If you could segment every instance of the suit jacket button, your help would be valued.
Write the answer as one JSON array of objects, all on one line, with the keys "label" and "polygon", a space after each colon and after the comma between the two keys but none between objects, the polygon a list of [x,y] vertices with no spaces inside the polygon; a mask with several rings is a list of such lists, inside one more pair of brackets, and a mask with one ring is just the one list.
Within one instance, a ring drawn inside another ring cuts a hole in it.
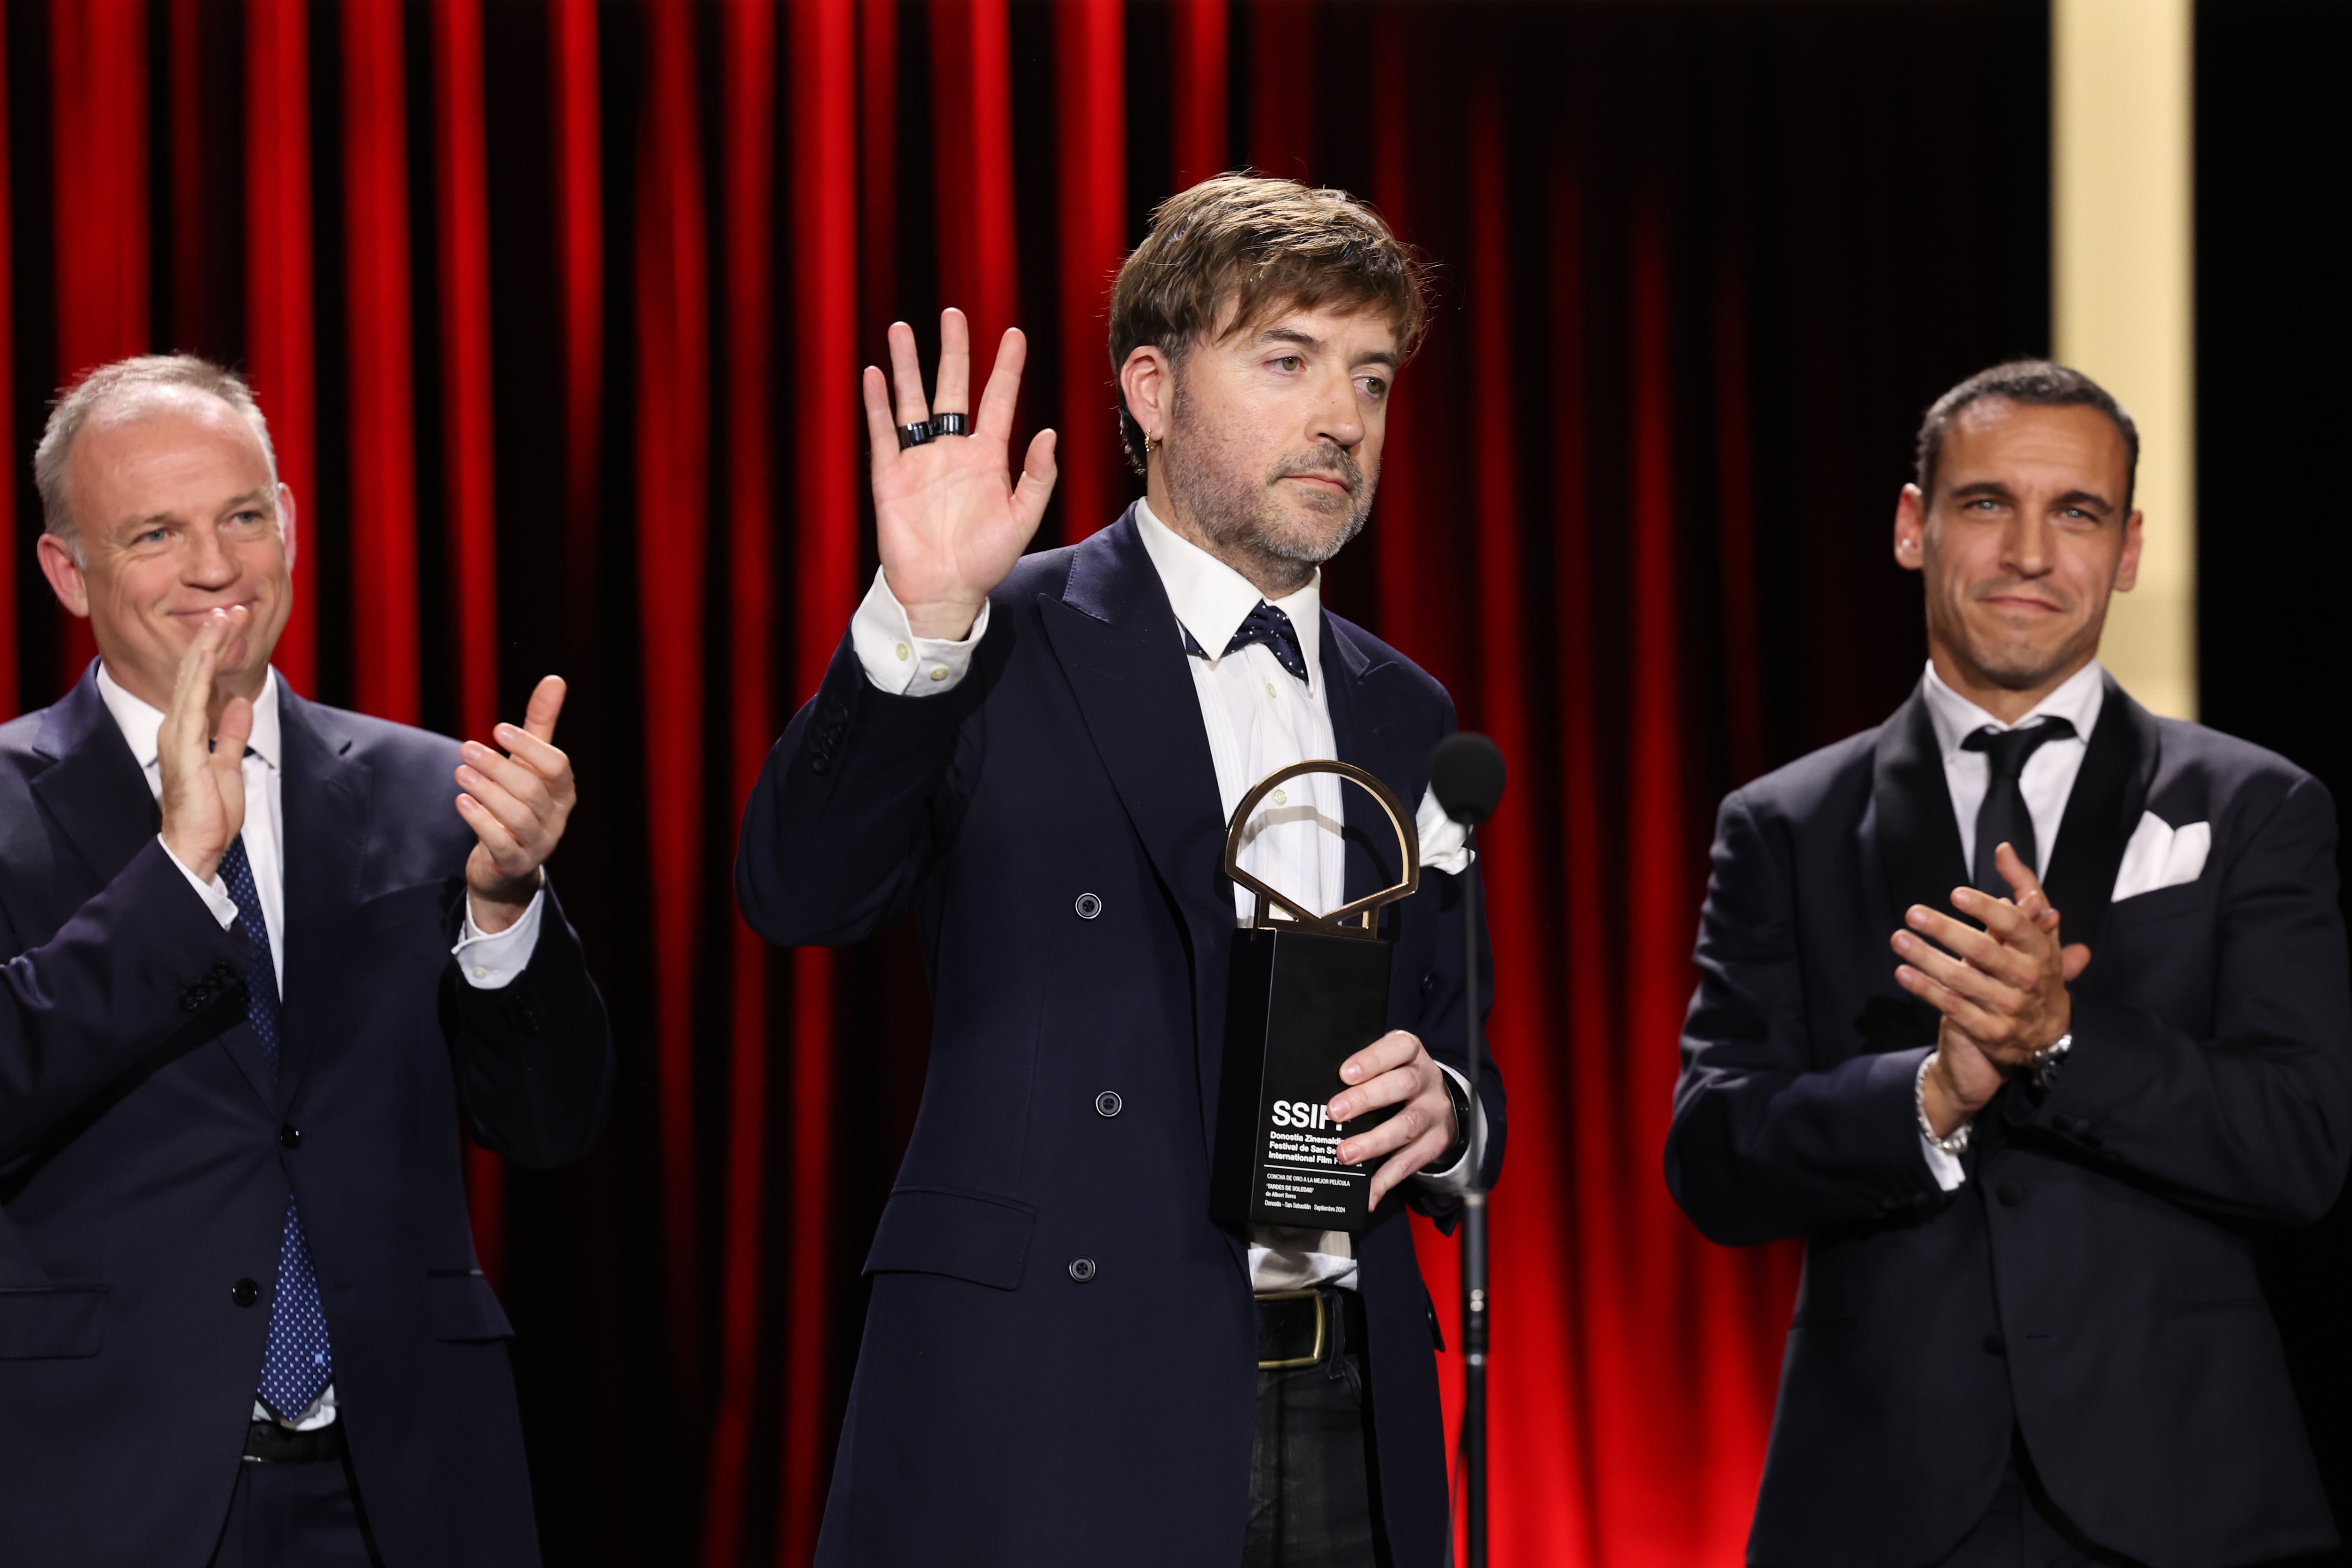
[{"label": "suit jacket button", "polygon": [[1424,974],[1419,984],[1419,995],[1425,999],[1431,995],[1436,985],[1437,976],[1435,971],[1432,970]]},{"label": "suit jacket button", "polygon": [[282,1148],[291,1151],[299,1148],[302,1140],[302,1133],[289,1123],[281,1126],[278,1135],[278,1141]]},{"label": "suit jacket button", "polygon": [[1118,1116],[1123,1108],[1123,1099],[1117,1092],[1107,1090],[1099,1093],[1094,1101],[1094,1106],[1099,1115],[1108,1118]]},{"label": "suit jacket button", "polygon": [[1981,1343],[1983,1351],[1989,1355],[1997,1356],[2005,1356],[2005,1338],[1999,1331],[1987,1333]]},{"label": "suit jacket button", "polygon": [[201,1011],[205,1004],[205,998],[200,987],[191,987],[183,992],[180,1004],[183,1011],[192,1014]]},{"label": "suit jacket button", "polygon": [[1076,913],[1081,919],[1093,920],[1100,915],[1103,906],[1101,899],[1094,893],[1085,893],[1078,896],[1074,905]]},{"label": "suit jacket button", "polygon": [[1081,1257],[1072,1260],[1067,1266],[1067,1273],[1074,1281],[1083,1284],[1090,1281],[1097,1276],[1097,1267],[1093,1259]]},{"label": "suit jacket button", "polygon": [[240,1307],[250,1307],[257,1300],[259,1292],[257,1282],[250,1278],[241,1278],[235,1282],[231,1290],[232,1300]]},{"label": "suit jacket button", "polygon": [[2022,1201],[2024,1195],[2023,1190],[2014,1183],[2001,1181],[1995,1188],[1995,1196],[2003,1206],[2015,1207]]}]

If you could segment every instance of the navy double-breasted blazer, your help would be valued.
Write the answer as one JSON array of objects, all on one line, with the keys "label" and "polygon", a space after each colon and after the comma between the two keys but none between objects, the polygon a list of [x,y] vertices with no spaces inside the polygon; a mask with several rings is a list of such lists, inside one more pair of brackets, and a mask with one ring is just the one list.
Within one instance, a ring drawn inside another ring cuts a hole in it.
[{"label": "navy double-breasted blazer", "polygon": [[[1914,1114],[1914,1073],[1937,1035],[1937,1015],[1897,988],[1888,938],[1914,903],[1944,910],[1968,875],[1933,726],[1917,694],[1884,727],[1811,755],[1734,793],[1722,806],[1665,1170],[1676,1197],[1707,1236],[1732,1245],[1801,1236],[1807,1252],[1748,1557],[1762,1568],[1901,1568],[1939,1560],[1988,1508],[2019,1433],[2051,1498],[2093,1541],[2158,1568],[2223,1568],[2324,1550],[2336,1539],[2253,1261],[2260,1229],[2314,1219],[2331,1206],[2352,1153],[2352,990],[2336,896],[2334,807],[2319,782],[2277,756],[2194,724],[2153,717],[2110,680],[2046,869],[2064,941],[2088,944],[2093,962],[2072,988],[2074,1047],[2045,1093],[2011,1081],[1976,1121],[1964,1185],[1946,1194],[1928,1171]],[[2113,901],[2120,864],[2145,812],[2177,830],[2206,823],[2210,847],[2196,877]]]},{"label": "navy double-breasted blazer", "polygon": [[[908,1151],[866,1260],[873,1292],[818,1552],[825,1564],[1020,1564],[1091,1561],[1189,1568],[1238,1562],[1243,1543],[1254,1424],[1255,1330],[1243,1235],[1209,1219],[1209,1166],[1234,909],[1216,778],[1177,621],[1129,516],[1080,545],[1025,558],[993,595],[990,623],[963,683],[941,697],[894,697],[873,688],[845,639],[821,685],[776,745],[745,813],[736,880],[745,917],[772,941],[849,942],[916,912],[937,1017],[926,1088]],[[1358,1242],[1386,1530],[1398,1564],[1431,1568],[1445,1560],[1447,1499],[1430,1309],[1401,1204],[1393,1196]],[[1416,801],[1432,747],[1454,723],[1444,689],[1399,653],[1337,616],[1317,630],[1338,750]],[[1397,947],[1389,1018],[1458,1067],[1464,1063],[1465,930],[1454,879],[1433,873],[1389,918]],[[1376,806],[1348,790],[1348,894],[1359,897],[1395,880],[1397,848]],[[1489,1063],[1479,1081],[1498,1168],[1505,1102]],[[1115,1116],[1097,1109],[1104,1090],[1120,1096]]]},{"label": "navy double-breasted blazer", "polygon": [[340,1415],[369,1523],[392,1565],[535,1563],[535,1530],[500,1305],[477,1263],[467,1222],[458,1132],[528,1165],[558,1165],[587,1150],[604,1118],[614,1060],[603,1007],[552,894],[529,967],[503,990],[465,986],[451,957],[472,834],[452,809],[455,741],[305,701],[280,686],[285,888],[282,1062],[273,1079],[247,1023],[243,976],[263,959],[241,934],[222,927],[158,842],[158,805],[95,686],[95,665],[59,704],[0,726],[0,1559],[15,1568],[103,1563],[196,1568],[212,1557],[236,1480],[262,1361],[289,1193],[298,1197],[331,1337]]}]

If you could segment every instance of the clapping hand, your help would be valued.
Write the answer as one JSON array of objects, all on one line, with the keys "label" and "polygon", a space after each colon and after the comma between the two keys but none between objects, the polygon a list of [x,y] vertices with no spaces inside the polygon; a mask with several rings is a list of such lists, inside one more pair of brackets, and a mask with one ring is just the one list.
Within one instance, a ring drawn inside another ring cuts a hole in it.
[{"label": "clapping hand", "polygon": [[221,651],[247,628],[250,612],[241,605],[207,614],[179,666],[172,705],[158,732],[163,842],[181,863],[203,881],[211,882],[227,848],[240,835],[246,810],[242,759],[255,722],[251,703],[234,696],[223,706],[215,725],[211,710]]},{"label": "clapping hand", "polygon": [[478,742],[466,742],[454,778],[465,792],[456,799],[457,810],[478,838],[466,866],[475,925],[489,935],[506,929],[520,918],[541,885],[541,866],[559,843],[577,797],[569,757],[551,743],[566,693],[565,682],[552,674],[539,683],[529,702],[523,726],[499,724],[493,735],[504,753]]},{"label": "clapping hand", "polygon": [[1985,924],[1981,930],[1918,904],[1906,914],[1909,929],[1894,934],[1891,946],[1905,961],[1895,971],[1897,982],[1943,1014],[1936,1059],[1927,1074],[1924,1095],[1928,1117],[1940,1136],[1978,1113],[2007,1079],[2071,1030],[2071,997],[2066,988],[2091,962],[2085,945],[2061,946],[2058,915],[2035,875],[2006,841],[1996,850],[1996,868],[2012,890],[2012,899],[1996,899],[1972,887],[1953,892],[1954,908]]},{"label": "clapping hand", "polygon": [[935,413],[968,413],[971,354],[968,326],[961,312],[951,308],[941,313],[941,350],[935,398],[927,405],[912,329],[899,321],[887,330],[898,406],[894,421],[883,372],[870,366],[864,371],[862,391],[872,452],[871,476],[881,562],[891,591],[906,610],[916,636],[955,641],[967,635],[988,595],[1005,578],[1034,533],[1055,483],[1055,432],[1041,430],[1032,441],[1017,485],[1009,474],[1009,441],[1026,344],[1019,329],[1007,329],[968,435],[943,435],[901,450],[897,426],[924,423]]}]

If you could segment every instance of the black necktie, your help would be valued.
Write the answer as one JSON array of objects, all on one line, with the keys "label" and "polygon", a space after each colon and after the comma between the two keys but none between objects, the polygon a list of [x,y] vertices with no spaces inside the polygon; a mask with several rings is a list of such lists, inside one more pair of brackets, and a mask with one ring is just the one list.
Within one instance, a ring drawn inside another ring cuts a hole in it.
[{"label": "black necktie", "polygon": [[[1228,656],[1253,643],[1263,643],[1287,673],[1304,683],[1309,679],[1297,630],[1284,611],[1262,601],[1247,615],[1224,649],[1223,656]],[[1184,630],[1187,653],[1199,658],[1208,656],[1189,630]]]},{"label": "black necktie", "polygon": [[1985,755],[1990,773],[1986,793],[1976,820],[1972,865],[1973,885],[1994,898],[2011,898],[2013,892],[1997,868],[1995,858],[1999,843],[2009,841],[2026,866],[2039,873],[2041,867],[2034,827],[2020,786],[2022,770],[2032,753],[2047,742],[2073,737],[2076,732],[2070,721],[2053,716],[2032,726],[2006,730],[1980,729],[1963,739],[1962,748]]},{"label": "black necktie", "polygon": [[[297,1206],[290,1197],[281,1233],[281,1253],[257,1394],[271,1409],[289,1419],[301,1416],[332,1379],[332,1353],[315,1267]],[[280,999],[275,975],[270,940],[241,834],[225,852],[218,870],[237,909],[236,926],[260,953],[247,977],[248,1020],[273,1077],[279,1071],[282,1039]]]}]

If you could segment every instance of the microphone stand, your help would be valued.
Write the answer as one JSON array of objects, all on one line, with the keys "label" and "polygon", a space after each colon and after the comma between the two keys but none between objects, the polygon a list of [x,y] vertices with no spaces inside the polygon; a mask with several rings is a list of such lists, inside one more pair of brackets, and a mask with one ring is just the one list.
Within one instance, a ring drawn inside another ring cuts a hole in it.
[{"label": "microphone stand", "polygon": [[1471,1124],[1468,1130],[1470,1184],[1465,1195],[1461,1263],[1463,1347],[1465,1358],[1462,1442],[1465,1477],[1466,1568],[1487,1568],[1486,1365],[1488,1348],[1488,1262],[1482,1117],[1478,1097],[1480,1064],[1478,918],[1481,879],[1474,826],[1465,825],[1465,847],[1471,854],[1465,879],[1466,1084]]}]

